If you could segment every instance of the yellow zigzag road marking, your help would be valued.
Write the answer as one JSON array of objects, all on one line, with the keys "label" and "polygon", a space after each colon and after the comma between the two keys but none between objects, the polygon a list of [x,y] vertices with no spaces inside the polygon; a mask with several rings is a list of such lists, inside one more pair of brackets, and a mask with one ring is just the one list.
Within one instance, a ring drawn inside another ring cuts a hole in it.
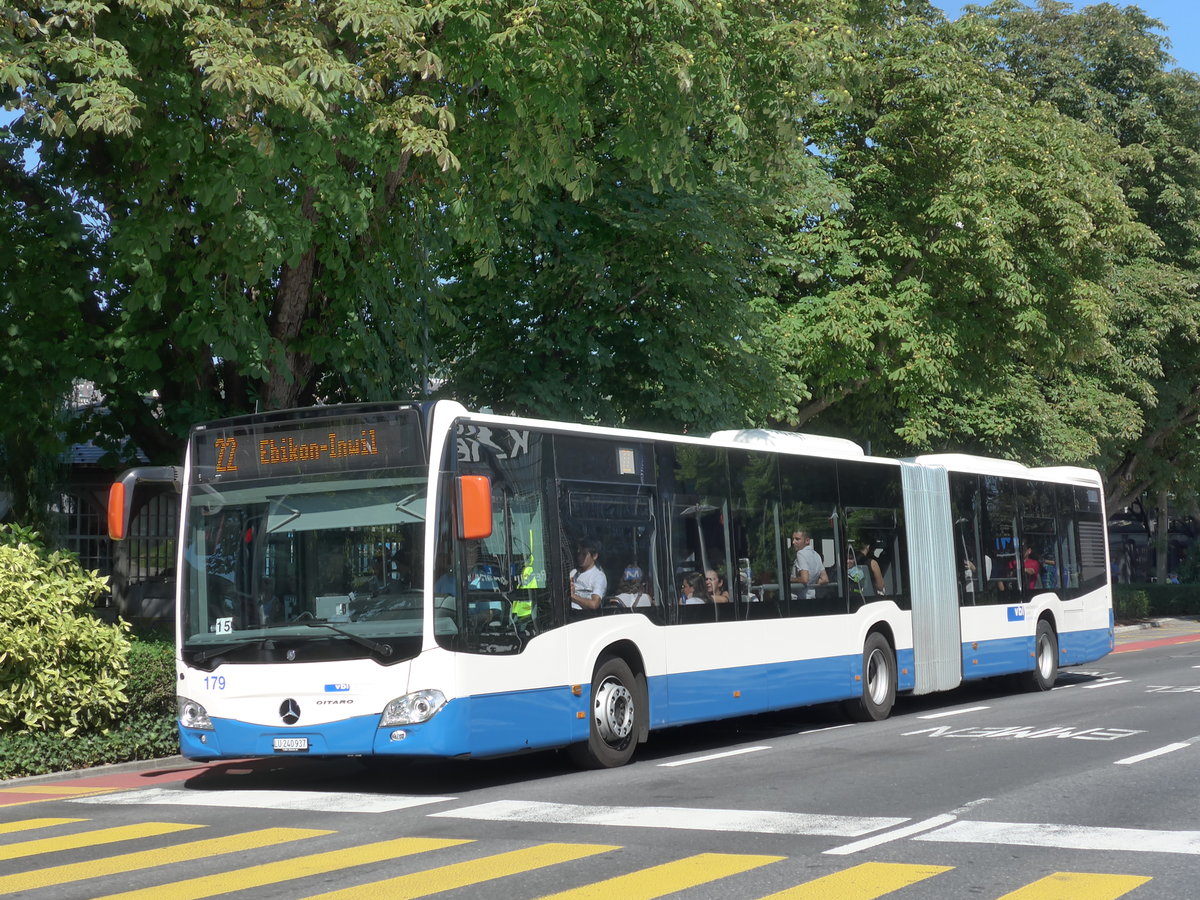
[{"label": "yellow zigzag road marking", "polygon": [[192,900],[279,883],[318,874],[324,874],[351,867],[473,842],[469,840],[410,838],[400,838],[370,844],[292,858],[212,875],[124,893],[110,895],[97,900],[152,900],[168,896],[173,900]]},{"label": "yellow zigzag road marking", "polygon": [[85,819],[63,818],[38,818],[0,824],[0,834],[7,834],[30,830],[67,824],[89,821]]},{"label": "yellow zigzag road marking", "polygon": [[762,900],[871,900],[932,877],[954,867],[877,863],[871,862],[813,880],[784,891],[773,894]]},{"label": "yellow zigzag road marking", "polygon": [[22,785],[24,786],[6,787],[0,788],[0,794],[7,794],[11,793],[44,795],[53,794],[67,796],[83,796],[96,794],[109,793],[119,790],[125,790],[124,788],[68,786],[64,785]]},{"label": "yellow zigzag road marking", "polygon": [[198,825],[150,822],[139,824],[113,827],[59,837],[30,840],[0,846],[0,860],[15,859],[39,854],[99,845],[140,838],[164,835],[202,827]]},{"label": "yellow zigzag road marking", "polygon": [[649,900],[782,860],[786,857],[705,853],[552,895],[542,900],[604,900],[617,896],[625,900]]},{"label": "yellow zigzag road marking", "polygon": [[[0,877],[0,893],[10,893],[30,890],[146,868],[281,844],[296,840],[332,834],[332,831],[286,828],[274,828],[225,837],[189,842],[163,848],[131,853]],[[180,826],[186,828],[204,826]]]},{"label": "yellow zigzag road marking", "polygon": [[390,900],[408,900],[532,870],[543,867],[621,849],[619,846],[550,843],[441,867],[333,892],[317,895],[307,900],[374,900],[384,896]]},{"label": "yellow zigzag road marking", "polygon": [[1059,872],[1041,879],[1013,892],[1005,895],[998,900],[1115,900],[1152,879],[1150,877],[1126,875]]}]

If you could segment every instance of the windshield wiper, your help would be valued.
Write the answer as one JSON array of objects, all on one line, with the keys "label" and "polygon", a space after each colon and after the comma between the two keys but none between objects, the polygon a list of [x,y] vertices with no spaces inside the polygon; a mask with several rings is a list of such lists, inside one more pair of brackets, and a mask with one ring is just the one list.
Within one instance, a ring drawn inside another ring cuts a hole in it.
[{"label": "windshield wiper", "polygon": [[391,656],[393,649],[390,644],[378,642],[339,627],[328,622],[310,621],[294,622],[289,624],[307,627],[318,627],[327,628],[339,634],[348,638],[373,652],[386,656]]},{"label": "windshield wiper", "polygon": [[245,649],[259,645],[271,639],[265,636],[263,637],[246,640],[197,653],[194,660],[197,664],[224,654],[233,653]]}]

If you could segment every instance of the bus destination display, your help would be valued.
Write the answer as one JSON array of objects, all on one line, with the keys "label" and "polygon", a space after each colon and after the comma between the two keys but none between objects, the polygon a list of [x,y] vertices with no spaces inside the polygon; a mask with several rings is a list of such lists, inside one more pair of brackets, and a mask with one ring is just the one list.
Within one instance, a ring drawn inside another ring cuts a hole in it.
[{"label": "bus destination display", "polygon": [[418,429],[411,415],[383,420],[330,420],[322,423],[247,425],[196,432],[193,458],[200,478],[226,480],[312,474],[422,464]]}]

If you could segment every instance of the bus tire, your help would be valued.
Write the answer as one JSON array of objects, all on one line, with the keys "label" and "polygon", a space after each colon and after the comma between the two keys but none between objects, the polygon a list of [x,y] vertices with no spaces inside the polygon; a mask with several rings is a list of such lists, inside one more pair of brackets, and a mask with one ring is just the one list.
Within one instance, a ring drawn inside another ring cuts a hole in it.
[{"label": "bus tire", "polygon": [[641,732],[646,709],[640,699],[646,695],[627,663],[619,657],[606,657],[600,661],[593,677],[591,691],[588,741],[570,747],[571,757],[580,767],[593,769],[617,767],[626,764],[632,756]]},{"label": "bus tire", "polygon": [[1021,686],[1027,691],[1038,692],[1050,690],[1057,680],[1059,650],[1057,636],[1051,624],[1044,618],[1039,620],[1035,636],[1034,669],[1030,672],[1021,673],[1019,677]]},{"label": "bus tire", "polygon": [[861,696],[844,704],[844,710],[851,719],[862,722],[884,720],[889,716],[895,702],[897,681],[897,667],[895,655],[887,639],[878,632],[871,632],[864,644],[862,666]]}]

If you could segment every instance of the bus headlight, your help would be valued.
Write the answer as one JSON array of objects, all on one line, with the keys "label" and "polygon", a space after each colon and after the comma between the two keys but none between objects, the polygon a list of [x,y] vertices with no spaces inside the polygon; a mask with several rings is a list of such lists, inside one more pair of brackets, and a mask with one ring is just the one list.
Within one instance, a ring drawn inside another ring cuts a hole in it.
[{"label": "bus headlight", "polygon": [[195,701],[178,695],[177,700],[177,714],[181,727],[205,730],[214,730],[214,727],[203,705]]},{"label": "bus headlight", "polygon": [[386,705],[381,717],[379,727],[416,724],[427,721],[435,715],[447,702],[443,693],[435,689],[414,692],[394,699]]}]

